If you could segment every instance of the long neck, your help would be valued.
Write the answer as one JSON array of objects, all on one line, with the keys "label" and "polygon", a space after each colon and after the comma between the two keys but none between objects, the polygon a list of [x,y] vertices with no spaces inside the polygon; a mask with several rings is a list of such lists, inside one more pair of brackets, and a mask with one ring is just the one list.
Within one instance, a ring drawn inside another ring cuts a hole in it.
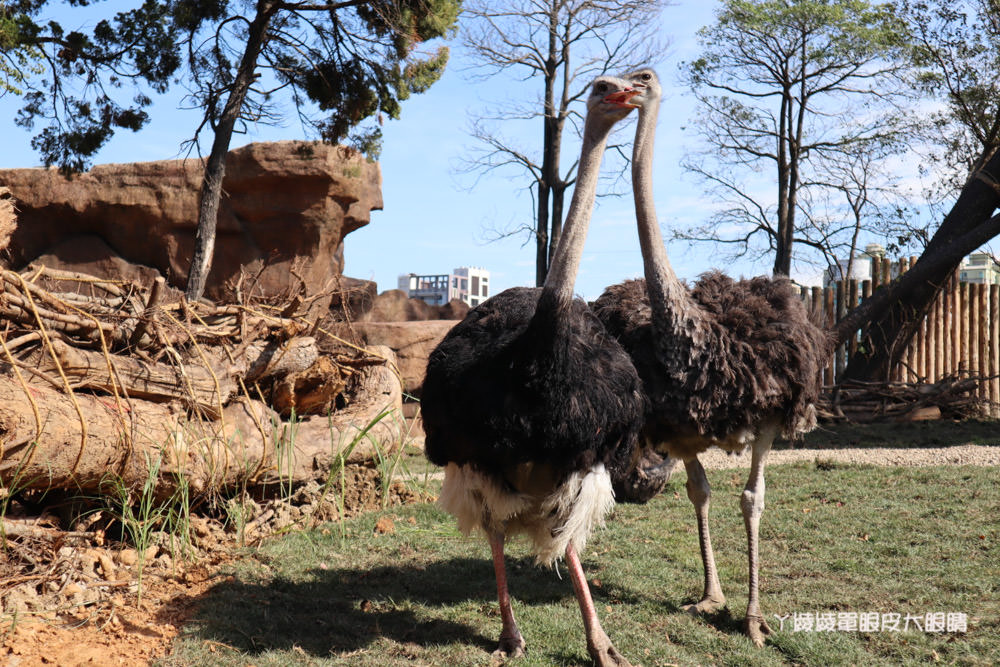
[{"label": "long neck", "polygon": [[654,140],[660,101],[656,100],[640,108],[633,153],[632,170],[634,197],[641,250],[654,327],[663,332],[675,335],[680,334],[680,328],[690,331],[691,320],[696,318],[697,308],[683,283],[678,279],[671,266],[665,248],[656,213],[652,191],[652,167],[654,151]]},{"label": "long neck", "polygon": [[574,192],[561,236],[544,284],[540,304],[552,304],[567,303],[572,300],[575,282],[582,256],[595,199],[601,161],[611,127],[609,123],[597,123],[592,116],[588,116],[583,139],[583,145]]}]

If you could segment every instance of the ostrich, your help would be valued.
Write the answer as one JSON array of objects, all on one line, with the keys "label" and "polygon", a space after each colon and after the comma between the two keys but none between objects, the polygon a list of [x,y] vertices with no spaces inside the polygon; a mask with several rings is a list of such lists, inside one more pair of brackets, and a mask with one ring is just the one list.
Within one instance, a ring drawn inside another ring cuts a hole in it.
[{"label": "ostrich", "polygon": [[627,465],[641,426],[645,406],[639,378],[626,352],[605,330],[586,304],[572,295],[593,205],[600,163],[611,128],[633,109],[627,100],[633,93],[622,79],[598,77],[590,88],[577,181],[561,239],[543,288],[509,288],[476,307],[450,331],[429,357],[421,401],[427,459],[446,468],[439,506],[455,515],[464,534],[480,529],[490,541],[502,622],[497,659],[523,655],[526,645],[514,619],[504,565],[505,538],[522,532],[532,539],[537,563],[552,566],[564,554],[583,618],[589,654],[599,666],[628,665],[600,625],[579,558],[592,528],[601,523],[614,504],[609,472]]},{"label": "ostrich", "polygon": [[695,507],[704,572],[704,592],[700,601],[685,608],[695,613],[711,613],[726,605],[716,570],[708,523],[710,487],[697,455],[712,446],[736,453],[750,447],[752,454],[750,475],[740,500],[748,540],[749,592],[744,631],[758,647],[771,631],[761,613],[758,591],[758,537],[765,492],[764,463],[776,435],[791,437],[815,427],[815,403],[821,386],[820,371],[827,348],[826,334],[810,322],[802,302],[794,296],[788,279],[760,277],[735,281],[716,271],[703,275],[691,290],[673,274],[660,233],[651,190],[653,143],[662,89],[654,71],[645,68],[626,77],[638,93],[630,101],[640,108],[631,168],[645,280],[633,280],[607,288],[592,306],[600,320],[628,351],[642,379],[649,406],[642,432],[645,446],[684,462],[687,473],[687,495]]}]

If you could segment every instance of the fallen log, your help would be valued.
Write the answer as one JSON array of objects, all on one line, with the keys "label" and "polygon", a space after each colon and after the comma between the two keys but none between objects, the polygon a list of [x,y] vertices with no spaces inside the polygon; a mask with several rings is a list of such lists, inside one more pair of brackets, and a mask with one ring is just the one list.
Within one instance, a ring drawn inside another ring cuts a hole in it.
[{"label": "fallen log", "polygon": [[228,402],[238,388],[237,380],[231,375],[194,362],[175,365],[153,363],[137,358],[111,354],[106,356],[100,352],[77,348],[55,339],[51,343],[55,357],[43,353],[39,370],[57,374],[60,368],[76,388],[96,390],[112,395],[120,394],[126,397],[156,402],[179,401],[216,419],[222,406]]},{"label": "fallen log", "polygon": [[[265,404],[241,397],[221,411],[218,421],[187,418],[187,411],[176,403],[157,403],[130,397],[65,393],[48,385],[26,383],[16,367],[0,374],[0,485],[12,491],[30,488],[99,492],[109,484],[122,483],[129,487],[141,487],[151,474],[157,476],[157,492],[166,496],[184,482],[193,493],[204,494],[239,487],[326,479],[331,467],[341,460],[358,461],[373,457],[376,448],[388,454],[400,443],[401,389],[395,369],[390,363],[363,368],[358,374],[357,400],[331,415],[285,422]],[[391,359],[392,353],[386,348],[376,352]]]},{"label": "fallen log", "polygon": [[977,376],[947,376],[934,383],[878,382],[853,381],[842,383],[833,393],[824,395],[817,407],[822,418],[831,420],[844,419],[854,422],[865,422],[887,418],[905,421],[941,418],[954,418],[958,419],[983,416],[988,413],[989,401],[976,395],[977,387],[985,378]]},{"label": "fallen log", "polygon": [[212,419],[219,418],[222,407],[230,401],[239,389],[241,380],[246,387],[259,380],[299,373],[310,369],[317,361],[319,354],[315,339],[308,337],[298,337],[288,341],[257,341],[234,350],[218,347],[209,349],[186,360],[177,359],[171,364],[74,347],[57,338],[51,340],[52,355],[45,347],[36,347],[28,354],[20,356],[25,369],[35,377],[41,376],[56,389],[65,389],[60,377],[65,376],[73,389],[84,389],[156,402],[178,401]]}]

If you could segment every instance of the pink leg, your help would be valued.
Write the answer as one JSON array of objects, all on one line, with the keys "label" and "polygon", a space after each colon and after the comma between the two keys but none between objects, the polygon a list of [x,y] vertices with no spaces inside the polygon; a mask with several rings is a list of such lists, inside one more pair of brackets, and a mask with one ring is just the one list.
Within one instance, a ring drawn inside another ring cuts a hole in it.
[{"label": "pink leg", "polygon": [[615,648],[601,626],[597,616],[588,585],[586,581],[580,561],[571,543],[566,550],[567,563],[573,585],[583,618],[588,646],[588,650],[597,667],[631,667],[630,663]]},{"label": "pink leg", "polygon": [[526,644],[516,624],[507,585],[504,556],[504,548],[505,536],[501,531],[490,535],[489,540],[493,559],[502,624],[502,630],[497,650],[492,654],[499,659],[513,658],[524,655]]}]

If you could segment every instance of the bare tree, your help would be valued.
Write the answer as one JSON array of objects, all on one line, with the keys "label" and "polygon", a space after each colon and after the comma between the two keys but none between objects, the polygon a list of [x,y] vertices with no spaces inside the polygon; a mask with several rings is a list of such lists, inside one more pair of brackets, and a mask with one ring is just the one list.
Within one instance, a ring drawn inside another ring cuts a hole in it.
[{"label": "bare tree", "polygon": [[[686,168],[703,178],[724,206],[703,225],[679,234],[686,239],[730,244],[735,254],[773,254],[773,272],[789,275],[795,242],[825,253],[828,261],[855,242],[862,209],[876,208],[875,190],[887,191],[886,183],[876,185],[878,171],[886,168],[863,157],[875,151],[886,157],[902,149],[908,115],[897,113],[894,104],[907,89],[900,78],[908,71],[907,34],[903,25],[887,6],[855,0],[724,0],[714,23],[699,32],[704,55],[683,67],[686,78],[699,103],[694,127],[701,145],[685,159]],[[845,197],[836,208],[832,195]]]},{"label": "bare tree", "polygon": [[[867,145],[859,145],[853,150],[830,154],[814,164],[811,178],[801,182],[796,241],[821,255],[831,281],[850,278],[861,247],[874,237],[882,243],[884,252],[893,256],[907,249],[923,249],[927,241],[926,227],[921,224],[926,218],[916,212],[913,203],[919,194],[904,184],[902,179],[886,162],[899,148],[875,142]],[[796,259],[801,263],[809,263],[809,257],[799,253]]]},{"label": "bare tree", "polygon": [[[536,99],[510,99],[473,118],[471,134],[482,146],[465,160],[467,172],[512,171],[522,177],[535,202],[533,234],[536,246],[536,284],[542,285],[561,232],[566,191],[575,183],[576,162],[564,167],[561,162],[565,128],[570,123],[579,135],[579,115],[571,106],[585,95],[588,83],[596,76],[658,62],[666,48],[665,41],[659,37],[661,10],[670,3],[666,0],[628,0],[621,2],[598,0],[511,0],[504,2],[473,0],[463,6],[463,44],[473,53],[475,76],[484,78],[503,73],[540,88]],[[519,146],[493,125],[493,121],[538,120],[543,121],[540,147]]]}]

